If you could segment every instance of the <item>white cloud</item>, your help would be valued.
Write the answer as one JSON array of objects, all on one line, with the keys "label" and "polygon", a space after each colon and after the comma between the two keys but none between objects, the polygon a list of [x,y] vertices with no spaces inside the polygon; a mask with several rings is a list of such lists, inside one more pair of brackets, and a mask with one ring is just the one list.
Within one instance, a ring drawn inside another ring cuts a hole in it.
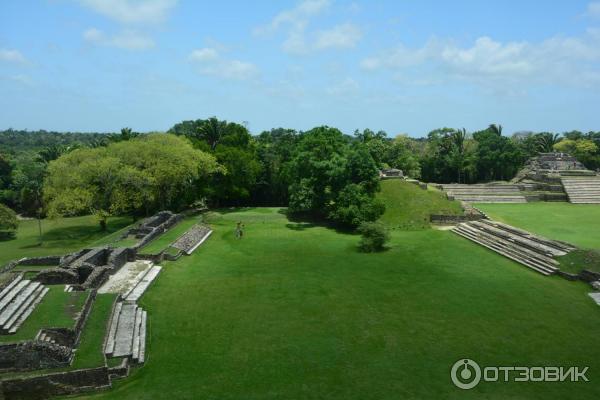
[{"label": "white cloud", "polygon": [[592,2],[588,4],[587,9],[585,15],[592,18],[600,18],[600,1],[595,1],[597,2]]},{"label": "white cloud", "polygon": [[98,13],[116,21],[127,24],[134,23],[158,23],[164,20],[171,9],[177,4],[177,0],[80,0],[80,3]]},{"label": "white cloud", "polygon": [[286,10],[281,12],[274,17],[269,24],[256,28],[254,32],[257,34],[264,34],[273,33],[281,27],[287,25],[296,31],[304,29],[310,18],[319,14],[328,8],[331,3],[331,0],[304,0],[291,10]]},{"label": "white cloud", "polygon": [[338,25],[329,30],[320,31],[317,34],[315,46],[317,49],[338,48],[351,48],[355,46],[362,37],[362,32],[357,26],[349,23]]},{"label": "white cloud", "polygon": [[138,32],[131,30],[125,30],[115,35],[109,36],[100,30],[95,28],[91,28],[84,31],[83,36],[84,40],[90,43],[97,45],[113,47],[129,50],[145,50],[154,47],[154,41],[150,38]]},{"label": "white cloud", "polygon": [[260,71],[253,63],[232,59],[223,58],[215,48],[203,48],[194,50],[190,53],[189,58],[198,68],[198,72],[204,75],[216,76],[223,79],[232,80],[252,80],[258,77]]},{"label": "white cloud", "polygon": [[18,63],[23,64],[27,62],[27,60],[18,50],[10,49],[0,49],[0,61],[4,61],[14,63]]},{"label": "white cloud", "polygon": [[451,79],[458,79],[486,86],[494,86],[540,84],[555,84],[587,86],[600,84],[600,37],[595,30],[591,29],[582,37],[553,37],[538,43],[524,42],[500,42],[487,37],[480,37],[470,46],[462,47],[448,40],[431,39],[420,48],[409,48],[401,44],[395,48],[374,56],[363,59],[360,64],[363,69],[368,70],[387,69],[402,77],[403,83],[412,80],[422,82],[426,81],[442,83]]},{"label": "white cloud", "polygon": [[13,81],[25,86],[30,86],[28,87],[34,86],[34,83],[30,77],[26,75],[22,74],[16,74],[18,75],[9,76],[8,78]]},{"label": "white cloud", "polygon": [[258,27],[253,31],[257,35],[269,35],[281,30],[285,32],[286,37],[282,44],[282,49],[287,53],[300,55],[309,53],[315,50],[349,48],[354,47],[362,37],[362,31],[356,26],[349,23],[338,25],[326,30],[322,30],[316,33],[306,32],[312,19],[326,11],[331,4],[332,0],[305,0],[292,9],[282,11],[273,18],[268,24]]},{"label": "white cloud", "polygon": [[359,92],[360,87],[358,83],[353,79],[349,77],[343,80],[342,80],[327,88],[326,91],[328,94],[338,96],[349,96],[354,95]]}]

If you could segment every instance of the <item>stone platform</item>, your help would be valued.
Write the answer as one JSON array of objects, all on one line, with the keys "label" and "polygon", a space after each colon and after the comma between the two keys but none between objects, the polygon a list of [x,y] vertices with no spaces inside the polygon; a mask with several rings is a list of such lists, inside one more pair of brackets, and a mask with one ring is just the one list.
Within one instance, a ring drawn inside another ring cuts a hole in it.
[{"label": "stone platform", "polygon": [[14,334],[42,300],[49,289],[40,283],[22,279],[22,276],[18,276],[0,292],[0,333],[5,334]]}]

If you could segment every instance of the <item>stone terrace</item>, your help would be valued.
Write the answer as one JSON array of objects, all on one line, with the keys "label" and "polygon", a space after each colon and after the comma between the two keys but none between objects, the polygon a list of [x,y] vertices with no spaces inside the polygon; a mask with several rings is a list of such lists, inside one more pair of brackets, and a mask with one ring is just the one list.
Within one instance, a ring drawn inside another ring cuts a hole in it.
[{"label": "stone terrace", "polygon": [[196,225],[191,228],[173,243],[172,247],[183,251],[189,255],[198,247],[209,237],[212,232],[208,227],[201,225]]},{"label": "stone terrace", "polygon": [[563,255],[576,248],[565,243],[551,240],[540,237],[512,226],[489,220],[482,220],[459,224],[454,228],[453,232],[530,268],[545,275],[557,273],[559,263],[552,257]]},{"label": "stone terrace", "polygon": [[442,184],[441,187],[443,191],[447,192],[448,197],[456,200],[473,203],[524,203],[527,201],[520,189],[519,185],[505,184]]},{"label": "stone terrace", "polygon": [[562,177],[561,181],[571,203],[582,204],[600,204],[600,176],[593,176],[585,177]]},{"label": "stone terrace", "polygon": [[114,308],[104,350],[107,357],[128,357],[135,362],[143,363],[145,359],[146,327],[147,312],[134,303],[124,302],[116,302]]},{"label": "stone terrace", "polygon": [[45,296],[49,289],[45,287],[40,283],[24,279],[19,275],[8,285],[0,292],[0,332],[3,334],[14,334]]}]

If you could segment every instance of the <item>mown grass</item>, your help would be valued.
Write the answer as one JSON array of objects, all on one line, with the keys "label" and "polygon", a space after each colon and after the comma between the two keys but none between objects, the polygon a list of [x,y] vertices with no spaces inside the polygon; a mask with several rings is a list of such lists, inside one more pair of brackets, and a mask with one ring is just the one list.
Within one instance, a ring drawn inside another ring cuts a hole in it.
[{"label": "mown grass", "polygon": [[105,244],[106,236],[121,230],[132,222],[129,217],[113,217],[108,219],[108,226],[106,231],[101,230],[97,221],[94,216],[84,216],[82,217],[47,219],[42,221],[42,243],[40,244],[37,220],[30,220],[20,221],[15,239],[0,240],[0,266],[10,261],[24,257],[33,257],[51,255],[60,255],[79,250],[83,248]]},{"label": "mown grass", "polygon": [[88,293],[86,292],[64,292],[64,285],[51,285],[47,287],[50,289],[41,302],[14,335],[0,335],[0,342],[13,342],[21,340],[26,340],[35,338],[40,329],[52,327],[57,328],[72,328],[75,322],[75,318],[77,314],[82,308]]},{"label": "mown grass", "polygon": [[394,179],[381,181],[381,192],[376,196],[386,204],[386,210],[380,221],[392,228],[397,228],[403,230],[416,230],[425,229],[430,226],[430,214],[436,214],[459,215],[463,212],[460,203],[456,201],[450,201],[446,199],[445,194],[437,190],[425,190],[421,189],[416,185],[402,180]]},{"label": "mown grass", "polygon": [[191,216],[184,219],[168,231],[155,239],[140,249],[140,253],[145,254],[158,254],[183,234],[194,225],[200,222],[200,216]]},{"label": "mown grass", "polygon": [[76,353],[71,369],[90,368],[96,367],[104,365],[105,360],[103,350],[104,338],[111,312],[113,304],[117,295],[108,293],[106,294],[97,294],[96,298],[82,335],[80,345]]},{"label": "mown grass", "polygon": [[600,249],[600,205],[573,204],[564,202],[535,202],[537,203],[514,204],[477,204],[476,206],[486,213],[493,219],[513,225],[549,238],[564,241],[585,249]]},{"label": "mown grass", "polygon": [[600,273],[600,250],[577,250],[556,258],[560,263],[560,270],[576,274],[585,269],[591,271]]},{"label": "mown grass", "polygon": [[[599,308],[587,295],[588,285],[555,277],[545,277],[445,230],[393,231],[389,251],[367,255],[357,251],[358,236],[312,225],[291,222],[276,209],[254,209],[211,216],[213,235],[193,255],[165,265],[162,273],[140,302],[149,313],[147,362],[127,379],[115,382],[113,390],[89,396],[106,399],[247,399],[484,399],[597,399],[600,395],[600,346],[596,346],[600,324]],[[589,366],[587,383],[483,383],[468,392],[452,385],[448,371],[457,360],[467,357],[487,366]],[[243,240],[234,239],[235,223],[240,220],[247,226]]]}]

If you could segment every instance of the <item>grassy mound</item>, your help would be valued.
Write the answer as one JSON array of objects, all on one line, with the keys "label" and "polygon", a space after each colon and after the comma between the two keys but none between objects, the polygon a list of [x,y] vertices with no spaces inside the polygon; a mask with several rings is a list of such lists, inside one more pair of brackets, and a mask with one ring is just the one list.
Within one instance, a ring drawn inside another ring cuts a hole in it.
[{"label": "grassy mound", "polygon": [[432,214],[440,214],[459,215],[463,212],[459,202],[447,200],[443,193],[435,189],[425,190],[421,189],[416,185],[402,180],[393,179],[381,181],[381,191],[377,197],[384,202],[386,206],[386,210],[380,221],[390,227],[405,230],[417,230],[429,228],[429,216]]}]

